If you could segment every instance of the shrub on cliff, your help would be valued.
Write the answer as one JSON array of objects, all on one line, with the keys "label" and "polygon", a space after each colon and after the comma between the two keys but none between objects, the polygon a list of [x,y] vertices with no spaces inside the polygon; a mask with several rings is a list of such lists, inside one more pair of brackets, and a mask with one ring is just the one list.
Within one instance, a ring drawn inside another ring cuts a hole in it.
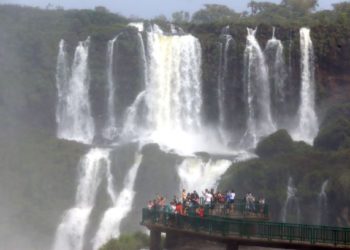
[{"label": "shrub on cliff", "polygon": [[350,104],[343,104],[341,105],[336,105],[329,109],[321,125],[320,130],[314,142],[314,146],[319,149],[324,150],[335,150],[347,148],[350,148]]},{"label": "shrub on cliff", "polygon": [[272,157],[281,154],[290,153],[294,151],[294,147],[292,138],[290,136],[286,130],[280,130],[272,134],[259,142],[256,149],[256,154],[261,157]]},{"label": "shrub on cliff", "polygon": [[350,148],[350,121],[344,118],[340,118],[335,121],[329,124],[325,127],[321,129],[319,133],[315,139],[314,144],[315,147],[322,150],[337,150],[343,148]]},{"label": "shrub on cliff", "polygon": [[122,235],[117,239],[112,239],[105,244],[105,245],[100,248],[100,250],[137,250],[148,247],[149,243],[149,238],[146,234],[139,232],[137,232],[131,235]]}]

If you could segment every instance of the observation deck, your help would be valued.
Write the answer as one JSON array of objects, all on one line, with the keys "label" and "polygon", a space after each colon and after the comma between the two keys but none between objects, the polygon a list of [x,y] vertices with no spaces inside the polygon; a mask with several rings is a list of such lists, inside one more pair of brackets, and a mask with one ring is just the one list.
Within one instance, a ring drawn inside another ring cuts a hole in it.
[{"label": "observation deck", "polygon": [[275,248],[296,249],[350,249],[350,228],[333,227],[329,226],[283,223],[267,221],[268,217],[268,208],[267,206],[262,210],[247,211],[247,206],[238,206],[234,209],[237,211],[218,216],[215,210],[210,211],[206,210],[203,217],[196,216],[195,211],[188,211],[188,215],[183,215],[171,213],[154,209],[150,210],[146,208],[142,210],[142,218],[141,225],[145,226],[151,231],[150,250],[161,250],[161,232],[166,234],[165,246],[168,250],[175,246],[183,238],[194,240],[203,240],[216,242],[225,244],[227,250],[237,250],[239,245],[250,246],[255,246]]}]

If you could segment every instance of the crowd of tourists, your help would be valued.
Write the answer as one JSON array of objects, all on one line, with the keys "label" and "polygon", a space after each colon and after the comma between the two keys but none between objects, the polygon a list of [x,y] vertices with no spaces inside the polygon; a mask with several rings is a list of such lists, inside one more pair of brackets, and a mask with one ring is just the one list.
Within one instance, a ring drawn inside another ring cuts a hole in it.
[{"label": "crowd of tourists", "polygon": [[206,189],[200,195],[196,191],[188,192],[183,188],[180,198],[175,195],[168,203],[165,197],[158,194],[155,199],[148,201],[148,210],[161,211],[183,215],[196,215],[202,217],[206,214],[217,215],[233,215],[238,212],[253,213],[264,213],[265,203],[265,199],[263,198],[256,199],[251,192],[247,193],[243,199],[239,200],[239,209],[235,203],[236,199],[236,194],[234,190],[223,192]]}]

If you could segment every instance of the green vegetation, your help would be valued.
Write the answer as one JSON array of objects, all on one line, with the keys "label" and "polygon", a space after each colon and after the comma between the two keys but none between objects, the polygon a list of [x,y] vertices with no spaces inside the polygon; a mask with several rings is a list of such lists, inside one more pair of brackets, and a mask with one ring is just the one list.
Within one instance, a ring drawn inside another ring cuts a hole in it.
[{"label": "green vegetation", "polygon": [[295,149],[294,148],[293,141],[292,139],[286,130],[280,130],[275,133],[266,138],[266,139],[259,142],[256,149],[256,154],[262,158],[275,156],[277,155],[284,154],[293,153]]},{"label": "green vegetation", "polygon": [[131,235],[122,235],[117,239],[112,239],[99,249],[102,250],[139,250],[142,248],[147,248],[149,245],[149,238],[147,235],[140,232],[137,232]]},{"label": "green vegetation", "polygon": [[[104,117],[106,70],[106,42],[121,33],[119,46],[120,58],[116,59],[119,84],[118,112],[130,104],[142,86],[142,68],[136,30],[126,25],[132,20],[110,12],[101,5],[92,10],[48,10],[10,5],[0,5],[0,181],[0,195],[11,204],[5,204],[3,225],[12,225],[2,235],[16,235],[20,232],[30,232],[39,244],[34,249],[46,249],[51,244],[54,231],[62,212],[73,203],[75,188],[76,167],[79,159],[85,150],[84,146],[74,143],[60,141],[55,138],[55,107],[56,97],[55,74],[59,39],[66,39],[70,63],[77,43],[91,35],[90,59],[91,83],[90,91],[94,116],[99,127]],[[279,4],[251,1],[246,12],[238,13],[224,5],[208,4],[191,16],[183,10],[172,14],[173,21],[200,39],[203,52],[203,92],[206,120],[211,121],[217,116],[215,95],[217,86],[218,40],[223,26],[230,25],[230,31],[235,41],[229,63],[232,69],[231,76],[232,82],[241,81],[242,63],[246,37],[246,27],[258,27],[257,37],[263,46],[271,36],[272,26],[276,26],[276,36],[284,42],[286,56],[290,51],[293,69],[299,66],[298,30],[302,25],[311,27],[317,65],[317,100],[321,107],[335,106],[326,114],[314,147],[298,142],[293,142],[286,131],[279,131],[259,143],[256,153],[262,158],[232,165],[222,180],[220,189],[233,188],[242,193],[258,190],[260,195],[264,195],[271,204],[272,212],[276,219],[286,196],[286,186],[289,175],[294,178],[302,202],[306,203],[304,215],[306,223],[313,211],[311,207],[324,180],[329,179],[329,185],[327,189],[333,209],[331,211],[333,218],[337,217],[342,208],[350,204],[348,193],[350,189],[350,104],[334,105],[350,99],[349,91],[341,91],[349,85],[350,53],[350,2],[335,3],[333,10],[315,11],[317,0],[284,0]],[[154,182],[154,172],[159,180],[159,190],[163,190],[176,176],[175,170],[168,171],[178,160],[175,156],[161,152],[156,147],[144,149],[153,156],[144,160],[145,167],[139,168],[145,182]],[[128,243],[129,249],[145,242],[143,236],[122,236],[119,241],[112,241],[111,246],[125,247]],[[242,97],[243,90],[236,85],[227,90],[232,97]],[[164,27],[169,27],[167,17],[161,16],[152,20]],[[228,111],[241,108],[241,103],[229,102]],[[292,82],[300,80],[297,69],[291,77]],[[244,117],[234,119],[238,121],[237,128],[241,128]],[[141,207],[146,202],[145,198],[137,197]],[[341,98],[332,94],[338,86]],[[145,197],[153,197],[152,190],[147,190]],[[133,219],[138,221],[139,214],[133,214]],[[138,189],[144,188],[141,184],[136,183]],[[170,191],[178,188],[170,186]],[[289,40],[292,45],[289,52]]]},{"label": "green vegetation", "polygon": [[[220,184],[220,189],[224,190],[232,188],[239,191],[239,195],[242,196],[247,192],[254,192],[258,197],[263,196],[268,198],[267,202],[270,203],[272,219],[279,220],[280,212],[286,197],[286,188],[289,176],[293,178],[298,191],[297,195],[300,199],[302,205],[303,222],[314,223],[313,207],[317,206],[317,198],[322,184],[325,180],[329,180],[327,191],[331,209],[330,214],[331,218],[337,218],[342,210],[350,201],[348,194],[350,177],[349,122],[349,116],[345,114],[349,113],[349,104],[339,106],[333,108],[327,113],[326,118],[315,141],[315,147],[312,147],[302,142],[293,142],[287,132],[283,130],[278,131],[261,141],[257,147],[256,152],[261,158],[254,159],[241,163],[233,164],[224,176]],[[334,219],[330,224],[335,224],[338,222]]]}]

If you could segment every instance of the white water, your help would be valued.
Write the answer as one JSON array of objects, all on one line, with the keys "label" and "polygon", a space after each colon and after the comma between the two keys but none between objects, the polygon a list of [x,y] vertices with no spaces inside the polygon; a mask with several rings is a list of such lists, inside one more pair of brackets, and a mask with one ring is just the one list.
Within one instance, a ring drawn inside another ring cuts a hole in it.
[{"label": "white water", "polygon": [[67,78],[65,75],[67,71],[65,66],[66,62],[63,42],[60,43],[60,48],[57,65],[57,73],[58,105],[56,117],[57,123],[57,137],[63,139],[81,142],[87,144],[91,144],[95,133],[95,128],[93,119],[91,115],[89,96],[90,79],[88,65],[88,49],[89,51],[90,37],[88,39],[79,43],[75,51],[71,74],[70,78],[67,83]]},{"label": "white water", "polygon": [[315,108],[315,89],[314,66],[314,61],[313,46],[312,41],[310,35],[310,29],[306,28],[300,28],[300,41],[301,61],[300,59],[301,67],[301,81],[300,100],[300,104],[298,112],[298,125],[296,131],[292,135],[295,140],[302,140],[312,145],[314,139],[317,134],[318,130],[318,119],[316,115]]},{"label": "white water", "polygon": [[126,112],[126,116],[123,128],[123,132],[122,133],[124,137],[131,138],[136,136],[142,133],[140,129],[141,129],[143,124],[140,124],[138,119],[140,115],[141,115],[139,111],[141,104],[144,100],[145,96],[145,91],[141,91],[138,95],[131,106],[127,108]]},{"label": "white water", "polygon": [[223,144],[227,144],[226,125],[226,118],[227,114],[226,109],[226,100],[225,96],[226,88],[226,82],[228,67],[228,52],[230,44],[232,40],[232,36],[227,34],[223,34],[223,39],[224,37],[225,42],[219,44],[220,48],[219,64],[218,85],[218,96],[219,118],[219,130],[221,138],[221,140],[225,143]]},{"label": "white water", "polygon": [[255,146],[260,138],[271,133],[276,129],[272,119],[270,103],[270,88],[267,68],[264,55],[255,37],[256,30],[248,29],[247,41],[244,54],[245,68],[245,86],[248,117],[247,122],[247,130],[245,136],[245,144],[248,146]]},{"label": "white water", "polygon": [[300,210],[299,201],[296,195],[297,190],[293,183],[293,180],[290,176],[288,180],[287,193],[287,197],[281,212],[281,218],[282,222],[289,222],[300,223],[300,214],[301,214]]},{"label": "white water", "polygon": [[117,42],[119,35],[113,39],[109,41],[108,40],[107,51],[107,56],[106,54],[107,60],[107,91],[108,95],[107,104],[107,118],[105,126],[103,130],[103,134],[104,138],[111,140],[115,139],[118,135],[118,131],[116,122],[115,109],[115,86],[114,73],[113,75],[114,69],[114,44]]},{"label": "white water", "polygon": [[148,109],[148,122],[151,136],[154,140],[166,145],[170,140],[169,135],[178,135],[174,139],[183,144],[185,143],[186,135],[197,133],[201,126],[201,108],[202,104],[201,83],[201,49],[199,41],[191,35],[166,35],[160,30],[158,26],[154,25],[151,31],[147,32],[147,39],[149,59],[148,63],[149,75],[149,82],[146,88],[146,101]]},{"label": "white water", "polygon": [[327,224],[326,217],[327,219],[328,207],[328,200],[327,196],[326,189],[328,185],[328,180],[327,180],[325,181],[324,181],[321,187],[320,193],[318,195],[318,210],[317,219],[316,223],[319,225],[323,224]]},{"label": "white water", "polygon": [[135,28],[140,32],[143,32],[144,30],[144,23],[140,22],[133,22],[131,23],[130,23],[127,25]]},{"label": "white water", "polygon": [[120,233],[120,224],[123,218],[125,218],[130,211],[132,207],[133,200],[135,195],[134,186],[138,170],[142,160],[142,155],[137,155],[135,161],[134,165],[130,168],[128,173],[124,181],[124,186],[123,190],[119,194],[117,199],[113,201],[113,206],[106,211],[104,215],[98,230],[94,239],[93,245],[93,249],[97,250],[105,243],[110,239],[119,237]]},{"label": "white water", "polygon": [[110,151],[106,149],[102,149],[94,148],[89,151],[81,160],[78,167],[79,175],[75,203],[74,207],[65,212],[61,222],[57,229],[53,249],[56,250],[78,250],[83,249],[85,231],[89,221],[89,217],[94,205],[97,190],[102,179],[102,170],[105,166],[109,172],[111,162],[109,158]]},{"label": "white water", "polygon": [[67,55],[65,41],[62,39],[59,44],[59,50],[57,59],[56,72],[56,85],[58,98],[56,108],[56,112],[57,134],[59,138],[62,133],[63,134],[65,127],[63,126],[64,122],[62,120],[65,116],[67,105],[67,97],[66,99],[68,88],[69,67],[68,64]]},{"label": "white water", "polygon": [[267,59],[266,60],[268,64],[270,78],[272,90],[271,94],[272,102],[275,111],[275,120],[278,115],[282,115],[283,111],[283,107],[286,103],[286,81],[287,75],[285,62],[284,57],[284,49],[283,45],[281,41],[275,38],[275,28],[273,28],[273,33],[272,38],[268,41],[264,52]]},{"label": "white water", "polygon": [[189,192],[196,190],[199,194],[206,189],[216,188],[219,180],[232,163],[231,161],[227,160],[210,160],[206,162],[199,158],[186,158],[178,167],[178,175],[180,179],[180,190],[185,189]]},{"label": "white water", "polygon": [[[137,96],[131,106],[128,107],[126,111],[125,116],[122,133],[123,137],[130,138],[139,136],[145,131],[140,131],[146,128],[145,122],[146,118],[144,114],[142,114],[140,110],[145,100],[146,90],[142,90]],[[143,65],[144,88],[147,88],[149,80],[148,65],[145,48],[144,42],[141,34],[138,32],[138,38],[140,46],[140,57],[142,61]]]}]

